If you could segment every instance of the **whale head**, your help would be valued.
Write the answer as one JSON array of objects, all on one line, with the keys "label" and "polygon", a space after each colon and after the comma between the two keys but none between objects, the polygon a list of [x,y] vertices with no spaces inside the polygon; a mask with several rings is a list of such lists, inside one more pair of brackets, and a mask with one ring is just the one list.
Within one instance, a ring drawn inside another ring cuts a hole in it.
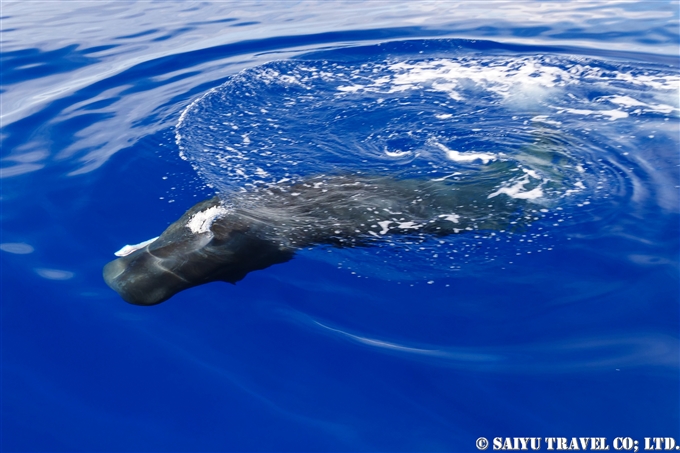
[{"label": "whale head", "polygon": [[138,305],[153,305],[163,302],[179,292],[192,287],[215,281],[234,283],[242,279],[251,271],[263,269],[272,265],[290,260],[294,252],[270,240],[261,239],[249,224],[240,220],[238,216],[229,214],[220,206],[220,200],[216,197],[196,205],[166,229],[160,237],[135,246],[128,246],[117,253],[123,256],[106,264],[103,270],[104,281],[127,302]]}]

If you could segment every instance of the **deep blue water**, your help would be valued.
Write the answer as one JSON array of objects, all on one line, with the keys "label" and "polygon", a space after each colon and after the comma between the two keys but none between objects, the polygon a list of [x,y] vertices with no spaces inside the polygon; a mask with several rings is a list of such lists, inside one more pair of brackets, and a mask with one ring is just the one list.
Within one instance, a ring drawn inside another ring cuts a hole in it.
[{"label": "deep blue water", "polygon": [[[611,446],[617,436],[680,438],[680,289],[679,284],[680,90],[678,2],[590,3],[431,3],[422,2],[72,3],[2,3],[2,238],[2,451],[474,451],[477,437],[605,437]],[[446,181],[474,200],[453,214],[486,225],[443,237],[380,234],[368,247],[318,247],[299,251],[292,261],[254,272],[235,285],[213,283],[188,290],[157,306],[143,307],[127,304],[102,281],[102,268],[122,246],[155,237],[193,205],[217,192],[230,204],[262,184],[295,181],[335,172]],[[512,219],[500,214],[496,201],[513,203]]]}]

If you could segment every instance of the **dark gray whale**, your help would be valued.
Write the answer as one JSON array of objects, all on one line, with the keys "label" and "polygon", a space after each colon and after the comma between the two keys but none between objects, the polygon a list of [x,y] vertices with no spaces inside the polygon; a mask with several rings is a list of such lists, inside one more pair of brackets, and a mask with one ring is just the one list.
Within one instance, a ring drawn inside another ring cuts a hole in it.
[{"label": "dark gray whale", "polygon": [[497,230],[507,228],[519,209],[518,200],[505,196],[489,195],[493,186],[482,184],[454,184],[444,180],[407,179],[401,180],[386,177],[327,176],[314,178],[288,187],[279,185],[240,194],[237,204],[225,204],[217,197],[198,203],[172,224],[156,239],[141,244],[130,253],[106,264],[103,271],[105,282],[129,303],[141,305],[153,305],[165,301],[180,291],[213,281],[238,282],[250,272],[290,260],[299,248],[322,244],[340,247],[366,245],[385,236],[394,234],[419,236],[446,235],[472,230]]}]

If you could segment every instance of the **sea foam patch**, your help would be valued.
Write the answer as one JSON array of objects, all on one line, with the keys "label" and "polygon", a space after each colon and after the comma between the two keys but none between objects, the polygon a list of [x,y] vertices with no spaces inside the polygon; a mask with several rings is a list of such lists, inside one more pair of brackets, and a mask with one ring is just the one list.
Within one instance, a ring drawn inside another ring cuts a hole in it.
[{"label": "sea foam patch", "polygon": [[474,152],[461,152],[454,150],[450,149],[444,145],[440,143],[434,143],[437,147],[446,153],[446,157],[452,161],[461,162],[469,162],[480,161],[485,164],[497,159],[496,155],[490,153]]}]

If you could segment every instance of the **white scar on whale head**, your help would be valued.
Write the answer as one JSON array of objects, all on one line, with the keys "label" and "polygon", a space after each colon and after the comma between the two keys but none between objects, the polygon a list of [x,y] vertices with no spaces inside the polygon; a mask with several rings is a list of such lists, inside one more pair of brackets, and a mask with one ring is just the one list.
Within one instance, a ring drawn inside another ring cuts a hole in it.
[{"label": "white scar on whale head", "polygon": [[160,237],[158,235],[157,237],[144,241],[138,244],[132,245],[126,245],[116,252],[115,251],[115,255],[120,257],[129,255],[133,252],[142,248],[152,243]]}]

